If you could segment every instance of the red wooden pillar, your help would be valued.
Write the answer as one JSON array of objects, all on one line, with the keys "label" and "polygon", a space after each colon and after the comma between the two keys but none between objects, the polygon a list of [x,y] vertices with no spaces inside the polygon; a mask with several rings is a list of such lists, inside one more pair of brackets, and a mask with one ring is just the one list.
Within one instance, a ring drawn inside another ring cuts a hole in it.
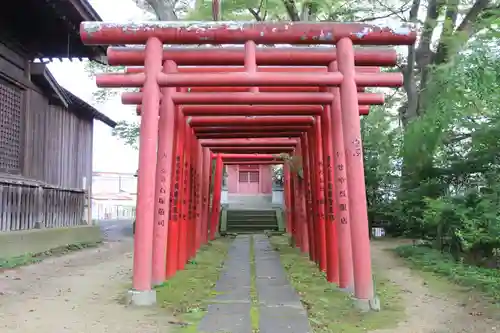
[{"label": "red wooden pillar", "polygon": [[207,206],[205,207],[206,211],[206,242],[210,241],[209,237],[210,233],[210,219],[211,215],[210,212],[211,212],[210,208],[212,207],[213,203],[213,188],[214,174],[214,162],[213,155],[209,150],[209,173],[207,191],[208,189],[207,198]]},{"label": "red wooden pillar", "polygon": [[305,213],[305,220],[307,228],[307,236],[309,247],[309,259],[312,261],[316,261],[314,256],[315,252],[314,235],[314,231],[313,227],[314,221],[312,202],[311,179],[309,159],[309,143],[307,139],[307,134],[303,134],[301,138],[302,154],[303,164],[304,188],[305,202],[306,206]]},{"label": "red wooden pillar", "polygon": [[194,207],[194,202],[193,197],[194,193],[193,182],[193,163],[195,160],[195,151],[193,151],[193,141],[192,130],[190,126],[186,122],[186,130],[188,134],[189,138],[189,146],[187,146],[187,150],[189,150],[190,157],[188,161],[188,191],[187,204],[188,208],[187,213],[187,233],[186,260],[192,259],[193,235],[193,231],[192,218]]},{"label": "red wooden pillar", "polygon": [[317,207],[318,211],[317,215],[318,219],[317,230],[317,242],[319,251],[318,255],[320,271],[321,270],[326,272],[327,265],[326,242],[325,199],[325,186],[324,172],[323,149],[323,140],[321,128],[321,117],[318,116],[314,125],[314,130],[316,135],[315,146],[315,157],[316,157],[314,170],[317,178],[316,183]]},{"label": "red wooden pillar", "polygon": [[203,149],[200,143],[197,141],[197,156],[196,171],[197,195],[196,202],[197,200],[196,221],[196,249],[198,250],[201,246],[203,242],[202,236],[203,224],[203,190],[204,160]]},{"label": "red wooden pillar", "polygon": [[343,75],[343,80],[340,86],[340,96],[342,111],[342,121],[346,159],[349,210],[351,219],[350,223],[352,247],[355,289],[355,297],[359,300],[368,302],[374,299],[374,292],[372,274],[366,198],[364,175],[363,156],[361,137],[360,119],[358,111],[358,103],[357,88],[355,80],[354,54],[352,40],[348,38],[343,38],[337,43],[338,69]]},{"label": "red wooden pillar", "polygon": [[[144,84],[142,106],[143,114],[141,119],[140,130],[138,179],[138,187],[134,249],[133,268],[133,289],[137,292],[151,293],[152,281],[152,260],[153,240],[154,220],[156,215],[154,210],[155,206],[156,159],[158,136],[158,123],[160,95],[156,77],[162,68],[162,42],[156,38],[150,38],[146,44],[145,68],[146,80]],[[151,295],[151,303],[155,303],[155,296]]]},{"label": "red wooden pillar", "polygon": [[216,163],[214,179],[213,190],[212,203],[210,225],[210,240],[214,240],[216,236],[219,225],[220,215],[220,205],[222,186],[223,167],[222,154],[216,154]]},{"label": "red wooden pillar", "polygon": [[289,208],[290,214],[291,231],[291,236],[293,240],[293,244],[297,247],[299,247],[299,242],[297,235],[298,208],[297,206],[298,204],[297,183],[296,176],[296,170],[292,170],[291,164],[289,167],[290,173],[289,171],[290,177],[290,210]]},{"label": "red wooden pillar", "polygon": [[338,246],[336,228],[336,218],[335,189],[335,176],[333,166],[333,145],[331,122],[331,111],[329,106],[326,106],[323,113],[322,120],[322,133],[324,138],[323,142],[324,160],[325,181],[326,217],[326,228],[325,226],[326,237],[327,271],[326,270],[327,281],[334,283],[338,283],[339,279],[338,260]]},{"label": "red wooden pillar", "polygon": [[191,186],[191,194],[190,201],[191,207],[189,221],[190,228],[189,230],[190,244],[189,259],[190,259],[196,256],[197,249],[196,245],[197,233],[196,213],[198,208],[197,205],[198,201],[197,200],[198,193],[197,182],[197,161],[199,157],[198,154],[197,141],[191,128],[189,131],[191,138],[191,148],[192,156],[190,172]]},{"label": "red wooden pillar", "polygon": [[316,163],[316,154],[315,150],[316,148],[314,128],[311,128],[306,134],[308,145],[308,164],[310,172],[309,171],[310,191],[311,205],[310,212],[311,216],[310,218],[311,226],[310,230],[312,231],[310,238],[312,241],[313,246],[312,251],[312,259],[315,263],[319,264],[319,247],[318,240],[319,208],[317,202],[317,192],[319,189],[316,185],[317,177],[317,173],[314,167]]},{"label": "red wooden pillar", "polygon": [[294,169],[293,173],[291,174],[292,178],[292,186],[293,194],[292,198],[293,208],[293,218],[292,223],[293,235],[295,244],[300,250],[304,252],[303,248],[302,239],[302,225],[303,221],[302,214],[302,199],[301,194],[299,172],[300,166],[296,159],[300,156],[300,144],[298,144],[293,157]]},{"label": "red wooden pillar", "polygon": [[181,177],[182,181],[180,189],[181,191],[180,202],[179,235],[179,246],[177,268],[180,270],[184,269],[188,258],[188,214],[190,197],[189,188],[190,185],[189,180],[189,174],[191,154],[190,146],[191,142],[190,141],[191,137],[189,132],[190,128],[182,115],[183,119],[184,135],[183,155],[181,160],[183,164]]},{"label": "red wooden pillar", "polygon": [[211,160],[211,154],[208,148],[203,147],[203,155],[202,182],[202,196],[203,200],[201,210],[202,208],[201,218],[202,216],[201,238],[202,244],[206,244],[208,240],[208,214],[210,187],[210,178],[212,161]]},{"label": "red wooden pillar", "polygon": [[[344,143],[342,120],[342,114],[339,88],[334,87],[330,89],[334,94],[335,98],[331,106],[331,124],[334,154],[333,161],[335,172],[335,190],[334,195],[336,203],[337,213],[337,235],[339,250],[339,288],[351,291],[353,288],[353,268],[351,244],[351,233],[349,219],[348,192]],[[337,71],[337,64],[333,61],[329,66],[330,71]]]},{"label": "red wooden pillar", "polygon": [[166,272],[168,278],[174,276],[178,269],[179,251],[179,237],[182,202],[182,183],[183,161],[184,139],[184,117],[181,112],[177,112],[176,127],[176,142],[175,157],[172,176],[173,178],[172,182],[170,216],[168,238]]},{"label": "red wooden pillar", "polygon": [[292,218],[291,195],[291,182],[290,167],[288,163],[284,163],[283,166],[284,182],[284,195],[285,209],[286,231],[288,234],[293,235],[292,232]]},{"label": "red wooden pillar", "polygon": [[305,253],[309,253],[308,227],[307,220],[306,195],[306,189],[304,176],[305,172],[304,167],[304,161],[302,157],[302,141],[299,147],[297,156],[301,159],[302,177],[297,173],[297,185],[298,211],[299,209],[297,229],[298,239],[300,239],[300,247],[301,251]]},{"label": "red wooden pillar", "polygon": [[[152,284],[157,285],[163,283],[166,278],[166,258],[167,248],[168,226],[170,207],[170,195],[172,167],[175,149],[174,145],[175,119],[175,106],[172,100],[172,94],[175,93],[176,88],[161,88],[162,100],[160,110],[159,130],[156,177],[156,181],[155,210],[157,219],[154,228],[153,251],[152,258],[153,262],[152,269]],[[163,72],[167,73],[176,71],[176,64],[168,59],[163,66]]]}]

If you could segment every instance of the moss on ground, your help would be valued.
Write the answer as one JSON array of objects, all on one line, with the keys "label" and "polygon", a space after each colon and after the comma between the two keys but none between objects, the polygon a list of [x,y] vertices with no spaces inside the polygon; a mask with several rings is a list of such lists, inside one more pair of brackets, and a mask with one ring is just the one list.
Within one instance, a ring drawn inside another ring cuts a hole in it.
[{"label": "moss on ground", "polygon": [[99,246],[103,242],[90,242],[88,243],[79,243],[62,246],[46,251],[39,253],[27,253],[21,256],[17,256],[9,258],[0,258],[0,270],[5,269],[10,269],[18,267],[32,264],[40,262],[47,258],[56,256],[60,256],[71,252],[78,251],[83,249],[95,247]]},{"label": "moss on ground", "polygon": [[250,238],[250,263],[251,285],[250,292],[251,304],[250,315],[252,330],[253,333],[258,333],[259,331],[260,314],[259,311],[259,303],[257,290],[256,283],[256,268],[255,257],[254,240],[252,236]]},{"label": "moss on ground", "polygon": [[377,329],[390,328],[396,327],[398,323],[404,318],[404,309],[400,295],[401,291],[397,286],[377,273],[376,280],[376,290],[381,302],[382,311],[376,312],[361,313],[353,307],[353,302],[349,295],[341,291],[335,286],[326,281],[324,273],[320,272],[315,265],[303,254],[298,249],[289,246],[290,239],[285,236],[274,236],[270,238],[275,249],[279,252],[281,261],[288,275],[289,280],[301,297],[304,306],[308,313],[310,323],[315,333],[327,333],[331,332],[342,333],[359,333]]},{"label": "moss on ground", "polygon": [[179,328],[178,331],[184,333],[193,332],[197,332],[197,326],[206,313],[209,302],[217,293],[213,289],[217,281],[232,240],[231,238],[220,238],[199,249],[197,256],[186,265],[186,269],[177,273],[174,277],[163,284],[157,287],[157,300],[159,305],[167,310],[176,317],[177,321],[174,323]]}]

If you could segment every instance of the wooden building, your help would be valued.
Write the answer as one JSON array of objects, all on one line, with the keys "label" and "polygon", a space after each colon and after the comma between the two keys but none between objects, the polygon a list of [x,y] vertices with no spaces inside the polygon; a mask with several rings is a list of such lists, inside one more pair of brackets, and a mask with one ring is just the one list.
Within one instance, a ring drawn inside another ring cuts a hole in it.
[{"label": "wooden building", "polygon": [[272,177],[272,170],[270,165],[229,165],[227,168],[227,186],[229,194],[254,195],[271,195],[273,182]]},{"label": "wooden building", "polygon": [[58,227],[78,225],[84,223],[85,188],[90,187],[92,176],[92,151],[93,122],[96,118],[114,128],[116,123],[58,84],[43,62],[51,59],[78,58],[100,59],[105,53],[104,48],[83,46],[78,31],[80,22],[86,20],[101,20],[86,0],[18,0],[8,2],[0,12],[0,231],[11,231],[42,227]]}]

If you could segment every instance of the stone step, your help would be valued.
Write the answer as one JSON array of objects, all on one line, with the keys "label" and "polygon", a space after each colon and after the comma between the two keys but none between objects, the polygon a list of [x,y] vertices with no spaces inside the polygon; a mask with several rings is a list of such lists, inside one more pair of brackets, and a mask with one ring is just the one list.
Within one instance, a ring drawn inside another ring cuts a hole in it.
[{"label": "stone step", "polygon": [[244,209],[246,210],[228,210],[227,215],[227,232],[240,232],[247,231],[245,232],[254,231],[256,232],[269,230],[270,231],[275,231],[279,230],[278,222],[275,211],[270,209],[260,210]]},{"label": "stone step", "polygon": [[257,219],[251,219],[241,218],[235,219],[237,218],[234,218],[230,219],[231,223],[236,223],[236,224],[240,223],[255,224],[271,224],[276,223],[276,219],[275,218]]},{"label": "stone step", "polygon": [[249,210],[245,209],[247,210],[228,210],[228,215],[236,215],[255,216],[272,216],[275,214],[275,210],[270,210],[272,209],[266,210]]}]

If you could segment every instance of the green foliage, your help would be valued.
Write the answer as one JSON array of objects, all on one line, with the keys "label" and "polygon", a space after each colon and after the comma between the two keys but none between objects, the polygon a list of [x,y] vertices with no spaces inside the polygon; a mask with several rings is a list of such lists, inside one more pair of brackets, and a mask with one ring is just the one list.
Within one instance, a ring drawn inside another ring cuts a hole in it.
[{"label": "green foliage", "polygon": [[123,121],[119,121],[117,125],[113,130],[112,134],[122,139],[128,145],[134,148],[134,149],[138,149],[139,127],[139,123],[134,122],[134,123]]},{"label": "green foliage", "polygon": [[[225,21],[250,21],[254,20],[259,21],[271,20],[280,21],[296,21],[304,19],[305,12],[309,12],[308,20],[324,20],[353,21],[370,16],[375,16],[376,8],[367,8],[355,3],[351,3],[346,7],[346,2],[329,0],[325,1],[311,0],[301,0],[290,2],[282,0],[231,0],[231,1],[221,1],[221,19]],[[212,1],[208,1],[198,0],[193,8],[185,15],[184,19],[189,20],[210,20],[212,16]]]},{"label": "green foliage", "polygon": [[[418,258],[426,262],[425,266],[433,267],[440,272],[449,269],[448,265],[466,262],[488,269],[500,267],[498,252],[500,245],[500,216],[498,210],[500,199],[500,171],[498,167],[500,160],[500,100],[498,89],[500,83],[500,56],[498,40],[490,37],[473,40],[464,51],[447,63],[431,69],[431,78],[428,83],[426,94],[429,98],[422,106],[426,110],[408,125],[403,133],[388,126],[390,116],[372,115],[363,120],[367,193],[371,221],[388,220],[387,231],[392,234],[427,240],[448,259],[442,262],[443,268],[430,265],[430,254],[414,253]],[[437,263],[442,259],[432,257]],[[482,273],[483,269],[474,268]]]},{"label": "green foliage", "polygon": [[500,270],[495,270],[477,267],[456,260],[450,255],[441,252],[426,246],[419,246],[405,245],[395,249],[396,253],[408,261],[417,268],[434,273],[437,275],[445,277],[455,283],[467,287],[473,288],[483,292],[494,299],[496,302],[500,301]]},{"label": "green foliage", "polygon": [[362,119],[362,136],[364,147],[365,171],[365,179],[367,191],[367,198],[369,209],[369,216],[372,221],[388,220],[392,218],[391,206],[396,194],[400,180],[397,156],[398,156],[402,139],[402,134],[401,129],[396,125],[398,120],[385,109],[381,108],[374,108],[370,114]]}]

